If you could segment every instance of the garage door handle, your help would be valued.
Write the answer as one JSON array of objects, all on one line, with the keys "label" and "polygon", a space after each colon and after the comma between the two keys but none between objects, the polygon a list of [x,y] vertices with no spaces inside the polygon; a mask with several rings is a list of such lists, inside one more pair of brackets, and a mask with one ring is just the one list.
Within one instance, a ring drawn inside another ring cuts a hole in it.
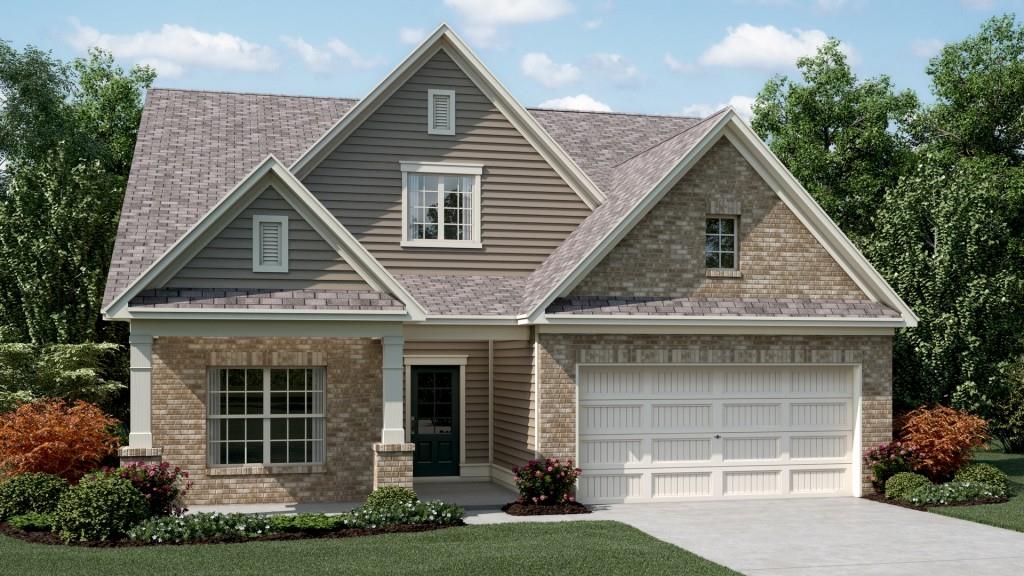
[{"label": "garage door handle", "polygon": [[714,437],[714,439],[721,439],[721,435],[719,434],[715,434]]}]

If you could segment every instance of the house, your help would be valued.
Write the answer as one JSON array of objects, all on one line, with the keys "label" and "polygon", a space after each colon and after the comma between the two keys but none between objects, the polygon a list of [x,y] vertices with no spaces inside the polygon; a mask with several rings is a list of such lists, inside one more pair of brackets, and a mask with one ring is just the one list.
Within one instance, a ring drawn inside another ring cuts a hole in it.
[{"label": "house", "polygon": [[169,461],[192,472],[191,504],[354,500],[378,486],[434,480],[511,482],[510,468],[538,456],[576,460],[584,470],[578,496],[586,502],[861,494],[865,487],[860,448],[891,439],[891,351],[893,330],[916,325],[915,315],[733,110],[703,118],[524,109],[447,26],[441,26],[362,100],[155,89],[148,94],[105,293],[104,316],[131,324],[131,423],[123,460]]}]

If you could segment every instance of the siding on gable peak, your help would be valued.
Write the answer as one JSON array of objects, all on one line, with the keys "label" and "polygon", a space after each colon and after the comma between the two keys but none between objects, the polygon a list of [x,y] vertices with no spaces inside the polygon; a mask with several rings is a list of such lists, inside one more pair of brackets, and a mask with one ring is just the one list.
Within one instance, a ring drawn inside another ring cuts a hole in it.
[{"label": "siding on gable peak", "polygon": [[[262,193],[164,285],[168,288],[252,288],[294,290],[322,289],[374,291],[367,283],[273,187],[268,186]],[[253,272],[253,215],[288,216],[288,273]]]},{"label": "siding on gable peak", "polygon": [[[590,209],[487,97],[443,50],[433,56],[385,101],[329,155],[304,178],[304,184],[373,255],[394,274],[429,274],[444,270],[444,274],[510,276],[530,274],[590,213]],[[484,164],[481,180],[482,213],[482,249],[402,248],[402,182],[399,161],[468,162]],[[432,135],[427,130],[427,96],[429,88],[455,90],[455,135]]]},{"label": "siding on gable peak", "polygon": [[[722,298],[867,299],[863,292],[732,144],[722,137],[706,154],[573,290],[570,296],[625,296],[667,298],[713,297]],[[705,218],[709,215],[739,215],[738,261],[741,277],[707,277],[704,265]]]}]

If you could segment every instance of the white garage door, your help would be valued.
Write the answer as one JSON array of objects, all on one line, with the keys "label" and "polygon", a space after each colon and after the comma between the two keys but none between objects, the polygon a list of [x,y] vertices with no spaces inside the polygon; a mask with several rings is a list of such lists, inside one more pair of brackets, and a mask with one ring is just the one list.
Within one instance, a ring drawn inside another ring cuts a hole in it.
[{"label": "white garage door", "polygon": [[853,367],[844,366],[629,366],[581,366],[579,376],[578,459],[584,472],[579,481],[579,499],[589,503],[712,498],[830,496],[851,494],[855,412]]}]

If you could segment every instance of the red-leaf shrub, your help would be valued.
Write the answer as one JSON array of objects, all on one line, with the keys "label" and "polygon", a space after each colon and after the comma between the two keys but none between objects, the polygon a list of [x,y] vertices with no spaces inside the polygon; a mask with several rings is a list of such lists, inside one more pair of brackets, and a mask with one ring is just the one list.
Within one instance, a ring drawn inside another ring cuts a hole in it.
[{"label": "red-leaf shrub", "polygon": [[102,474],[116,476],[129,480],[132,484],[145,498],[152,516],[182,515],[186,510],[179,505],[181,500],[193,483],[188,478],[190,474],[179,467],[171,468],[169,462],[162,462],[158,464],[147,464],[140,462],[133,462],[118,468],[104,468]]},{"label": "red-leaf shrub", "polygon": [[948,407],[938,406],[932,408],[918,408],[897,418],[894,427],[896,435],[902,443],[909,446],[912,452],[910,463],[913,470],[926,476],[934,482],[945,482],[952,478],[957,471],[969,462],[973,450],[983,444],[988,438],[987,422],[983,419]]},{"label": "red-leaf shrub", "polygon": [[69,405],[62,400],[27,403],[12,412],[0,414],[0,475],[9,476],[29,472],[43,472],[57,475],[74,483],[88,472],[97,468],[103,459],[115,451],[118,446],[117,438],[109,430],[118,421],[105,414],[98,406],[82,401]]},{"label": "red-leaf shrub", "polygon": [[518,502],[526,504],[552,505],[575,501],[574,493],[576,480],[583,470],[574,467],[572,459],[563,464],[557,459],[549,458],[545,460],[530,460],[526,466],[513,468],[516,483],[519,493]]}]

